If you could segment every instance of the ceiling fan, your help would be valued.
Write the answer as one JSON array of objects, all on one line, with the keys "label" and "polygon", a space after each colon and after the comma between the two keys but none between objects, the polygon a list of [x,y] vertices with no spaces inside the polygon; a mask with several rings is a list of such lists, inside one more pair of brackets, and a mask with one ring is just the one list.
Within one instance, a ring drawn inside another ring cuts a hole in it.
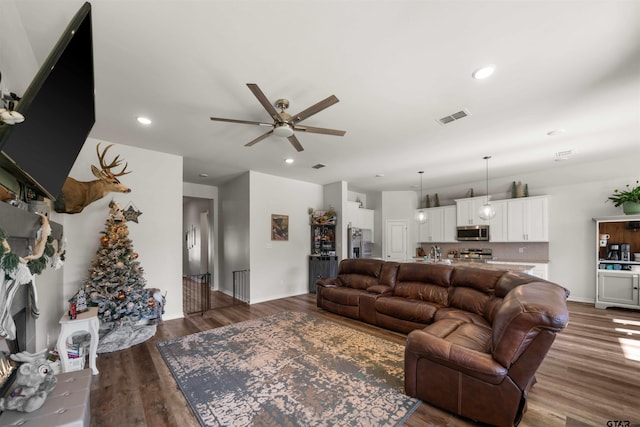
[{"label": "ceiling fan", "polygon": [[[304,150],[294,132],[296,131],[339,136],[344,136],[347,131],[306,126],[300,126],[298,123],[338,102],[338,98],[332,95],[321,101],[294,115],[290,115],[284,111],[289,107],[289,101],[286,99],[279,99],[272,105],[268,100],[257,84],[250,83],[246,84],[258,100],[273,119],[273,123],[268,123],[243,120],[213,117],[209,118],[214,121],[219,121],[235,123],[248,124],[271,127],[271,130],[244,145],[250,147],[268,137],[274,135],[287,138],[294,148],[299,152]],[[274,106],[280,109],[279,113],[274,107]]]}]

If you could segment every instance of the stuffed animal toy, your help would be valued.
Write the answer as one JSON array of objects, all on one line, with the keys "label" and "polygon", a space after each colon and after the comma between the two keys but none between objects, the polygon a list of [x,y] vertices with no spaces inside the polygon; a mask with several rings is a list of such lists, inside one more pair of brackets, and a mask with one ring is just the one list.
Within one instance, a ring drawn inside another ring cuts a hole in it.
[{"label": "stuffed animal toy", "polygon": [[46,349],[36,353],[23,352],[11,355],[10,358],[19,362],[23,362],[18,369],[15,381],[13,385],[11,394],[8,397],[0,398],[0,410],[14,410],[24,412],[31,412],[36,410],[43,405],[48,395],[55,387],[57,383],[57,377],[54,376],[53,371],[44,357],[47,351]]}]

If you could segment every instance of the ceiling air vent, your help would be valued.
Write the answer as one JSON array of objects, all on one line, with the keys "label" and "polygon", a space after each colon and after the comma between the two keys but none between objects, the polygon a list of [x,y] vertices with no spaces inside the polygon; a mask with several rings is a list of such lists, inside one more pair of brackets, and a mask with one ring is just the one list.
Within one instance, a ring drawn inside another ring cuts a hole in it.
[{"label": "ceiling air vent", "polygon": [[460,111],[452,114],[441,118],[436,121],[442,125],[444,125],[460,119],[472,115],[466,110],[462,110]]},{"label": "ceiling air vent", "polygon": [[321,164],[323,163],[319,163],[313,166],[311,167],[315,169],[320,169],[325,167],[327,165]]},{"label": "ceiling air vent", "polygon": [[573,151],[571,150],[567,150],[563,151],[560,151],[555,153],[555,161],[560,161],[567,160],[571,158],[573,154]]}]

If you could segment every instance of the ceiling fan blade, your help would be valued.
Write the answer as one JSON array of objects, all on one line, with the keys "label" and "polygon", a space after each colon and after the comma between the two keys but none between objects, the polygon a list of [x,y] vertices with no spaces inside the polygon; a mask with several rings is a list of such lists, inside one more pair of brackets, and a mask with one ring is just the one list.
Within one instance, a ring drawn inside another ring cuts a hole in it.
[{"label": "ceiling fan blade", "polygon": [[213,121],[218,121],[235,123],[246,124],[258,125],[265,126],[273,126],[273,124],[271,123],[267,123],[252,121],[244,120],[232,119],[213,117],[209,118]]},{"label": "ceiling fan blade", "polygon": [[296,123],[301,121],[321,111],[340,101],[335,95],[331,95],[325,99],[311,106],[297,114],[293,115],[289,121],[289,123]]},{"label": "ceiling fan blade", "polygon": [[322,128],[307,126],[295,126],[294,129],[296,131],[300,131],[312,133],[331,135],[340,136],[344,136],[347,131],[339,130]]},{"label": "ceiling fan blade", "polygon": [[247,85],[254,95],[259,101],[269,114],[274,120],[279,123],[282,121],[278,113],[273,104],[272,105],[258,86],[257,84],[252,83],[248,83]]},{"label": "ceiling fan blade", "polygon": [[245,147],[250,147],[263,140],[270,136],[273,132],[273,129],[258,137],[246,144],[245,143]]},{"label": "ceiling fan blade", "polygon": [[287,138],[289,141],[298,152],[304,151],[304,149],[298,140],[295,135],[293,135]]}]

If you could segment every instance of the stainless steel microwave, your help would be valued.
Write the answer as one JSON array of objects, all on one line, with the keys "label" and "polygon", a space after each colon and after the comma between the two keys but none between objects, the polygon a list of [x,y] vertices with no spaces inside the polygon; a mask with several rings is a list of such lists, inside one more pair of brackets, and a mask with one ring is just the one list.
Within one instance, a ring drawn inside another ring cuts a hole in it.
[{"label": "stainless steel microwave", "polygon": [[473,226],[458,226],[457,229],[456,239],[459,241],[489,241],[489,225],[475,225]]}]

